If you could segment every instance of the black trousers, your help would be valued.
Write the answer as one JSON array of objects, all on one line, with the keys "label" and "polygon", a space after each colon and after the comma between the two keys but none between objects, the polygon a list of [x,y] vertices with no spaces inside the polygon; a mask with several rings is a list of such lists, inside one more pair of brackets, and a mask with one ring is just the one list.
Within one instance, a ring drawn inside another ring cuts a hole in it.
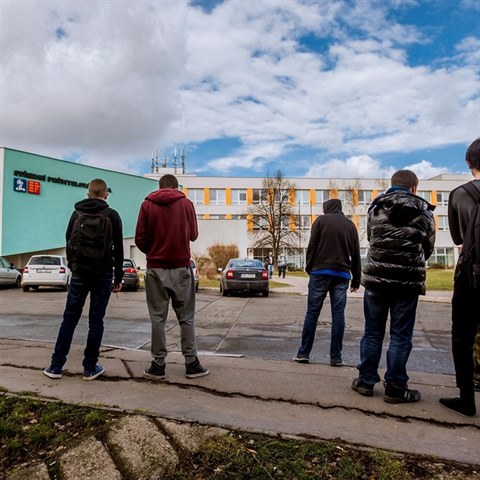
[{"label": "black trousers", "polygon": [[480,289],[474,289],[469,286],[467,275],[462,264],[459,261],[455,273],[454,288],[452,302],[452,352],[455,369],[457,386],[460,390],[461,396],[466,395],[473,395],[474,388],[473,384],[474,374],[474,367],[473,350],[476,334],[478,330],[480,322],[480,311],[478,303],[478,299],[480,295]]}]

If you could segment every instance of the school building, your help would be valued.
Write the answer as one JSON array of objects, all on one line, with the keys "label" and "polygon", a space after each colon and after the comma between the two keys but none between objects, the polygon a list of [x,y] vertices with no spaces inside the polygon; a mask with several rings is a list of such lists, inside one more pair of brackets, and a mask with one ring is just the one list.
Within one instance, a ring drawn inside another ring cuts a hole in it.
[{"label": "school building", "polygon": [[[75,203],[86,197],[87,183],[94,178],[104,178],[110,189],[108,204],[119,212],[123,222],[125,256],[134,259],[139,266],[145,268],[145,260],[134,244],[134,232],[140,204],[147,195],[158,188],[158,179],[165,173],[176,174],[183,191],[194,202],[199,222],[199,239],[191,245],[193,255],[203,255],[212,243],[236,244],[242,257],[249,255],[262,258],[268,249],[254,249],[253,224],[249,219],[247,208],[261,201],[263,178],[206,176],[191,175],[176,167],[152,165],[151,172],[142,177],[89,166],[7,148],[0,148],[0,254],[21,269],[33,253],[61,254],[65,253],[65,230]],[[290,227],[297,232],[296,239],[286,253],[290,267],[303,268],[306,248],[308,243],[311,224],[322,211],[322,203],[329,198],[338,198],[342,200],[344,212],[358,227],[363,256],[368,246],[365,232],[367,208],[374,197],[389,187],[388,179],[288,178],[296,186],[290,197],[294,213]],[[436,206],[435,217],[437,230],[435,251],[429,263],[453,266],[458,258],[458,248],[454,246],[449,234],[447,212],[449,191],[472,178],[469,174],[461,175],[443,175],[420,181],[418,194]]]}]

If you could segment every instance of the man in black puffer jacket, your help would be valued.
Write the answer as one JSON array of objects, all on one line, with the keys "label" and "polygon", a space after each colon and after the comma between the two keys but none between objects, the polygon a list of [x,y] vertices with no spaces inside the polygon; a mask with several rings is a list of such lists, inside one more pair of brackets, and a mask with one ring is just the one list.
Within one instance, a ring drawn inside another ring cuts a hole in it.
[{"label": "man in black puffer jacket", "polygon": [[366,264],[363,271],[362,284],[365,288],[364,301],[365,330],[360,347],[359,377],[352,384],[352,389],[365,396],[372,396],[375,383],[379,382],[378,367],[381,355],[388,314],[390,311],[390,342],[387,354],[387,369],[385,375],[385,395],[384,400],[388,403],[401,403],[420,401],[420,392],[408,389],[408,378],[406,366],[412,346],[412,339],[418,300],[418,296],[425,293],[426,260],[432,255],[435,240],[434,207],[416,194],[419,178],[410,170],[399,170],[391,177],[391,189],[376,198],[371,205],[368,212],[367,235],[370,243]]}]

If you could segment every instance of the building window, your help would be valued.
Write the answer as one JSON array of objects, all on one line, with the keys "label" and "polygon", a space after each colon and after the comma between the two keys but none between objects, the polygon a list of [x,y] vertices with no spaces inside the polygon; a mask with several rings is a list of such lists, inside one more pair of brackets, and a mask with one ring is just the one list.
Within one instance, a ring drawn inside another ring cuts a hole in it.
[{"label": "building window", "polygon": [[343,205],[351,206],[353,202],[352,197],[352,191],[350,190],[338,190],[338,197],[336,198],[340,199]]},{"label": "building window", "polygon": [[267,230],[268,228],[268,223],[266,218],[262,216],[254,216],[253,219],[253,226],[254,230]]},{"label": "building window", "polygon": [[416,193],[417,196],[419,196],[429,202],[430,202],[430,191],[428,191],[418,190]]},{"label": "building window", "polygon": [[360,233],[362,233],[366,232],[367,226],[367,221],[368,217],[365,215],[359,215],[358,218],[358,229]]},{"label": "building window", "polygon": [[299,230],[309,230],[311,226],[310,221],[310,216],[308,215],[300,215],[296,217],[296,225]]},{"label": "building window", "polygon": [[327,190],[315,190],[315,201],[317,205],[320,205],[325,201],[329,199],[329,191]]},{"label": "building window", "polygon": [[226,215],[214,214],[210,214],[209,219],[212,220],[224,220],[226,219]]},{"label": "building window", "polygon": [[247,191],[244,189],[232,189],[231,194],[232,201],[232,205],[246,205],[247,203]]},{"label": "building window", "polygon": [[235,214],[231,216],[231,219],[240,220],[244,220],[246,219],[246,215],[236,214]]},{"label": "building window", "polygon": [[205,202],[203,200],[204,198],[204,193],[203,189],[188,189],[188,198],[196,205],[201,205]]},{"label": "building window", "polygon": [[210,189],[210,204],[213,205],[225,205],[226,201],[225,189]]},{"label": "building window", "polygon": [[441,231],[449,231],[448,216],[446,215],[438,215],[437,219],[438,225],[438,230]]},{"label": "building window", "polygon": [[367,190],[359,190],[358,193],[358,204],[361,205],[369,205],[372,201],[372,196],[371,191]]},{"label": "building window", "polygon": [[266,191],[262,189],[254,189],[253,188],[252,193],[253,204],[257,204],[266,202],[267,198]]},{"label": "building window", "polygon": [[443,206],[447,206],[448,204],[449,191],[437,191],[436,197],[437,201],[437,205]]},{"label": "building window", "polygon": [[454,264],[454,249],[450,247],[435,247],[434,251],[428,261],[428,266],[433,267],[431,266],[437,265],[446,268],[453,268]]},{"label": "building window", "polygon": [[296,204],[305,205],[310,205],[310,191],[308,190],[296,190],[295,195],[295,200]]}]

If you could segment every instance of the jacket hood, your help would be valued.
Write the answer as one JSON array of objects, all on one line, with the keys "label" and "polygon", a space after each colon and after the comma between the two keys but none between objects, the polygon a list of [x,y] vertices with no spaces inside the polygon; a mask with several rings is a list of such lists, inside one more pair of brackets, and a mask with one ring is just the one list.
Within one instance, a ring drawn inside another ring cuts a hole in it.
[{"label": "jacket hood", "polygon": [[184,193],[178,190],[169,188],[162,188],[148,195],[145,199],[150,201],[156,204],[163,205],[167,205],[182,199],[186,198]]},{"label": "jacket hood", "polygon": [[377,197],[372,203],[369,208],[369,212],[378,207],[383,208],[390,222],[395,226],[399,226],[407,224],[427,210],[433,211],[435,207],[421,197],[411,193],[408,190],[395,188],[391,188],[385,193]]},{"label": "jacket hood", "polygon": [[323,210],[324,214],[328,214],[343,213],[342,210],[342,205],[341,200],[337,199],[329,199],[323,203]]},{"label": "jacket hood", "polygon": [[75,204],[74,209],[87,213],[97,213],[103,210],[108,207],[108,203],[104,200],[94,198],[94,199],[87,198],[80,201]]}]

